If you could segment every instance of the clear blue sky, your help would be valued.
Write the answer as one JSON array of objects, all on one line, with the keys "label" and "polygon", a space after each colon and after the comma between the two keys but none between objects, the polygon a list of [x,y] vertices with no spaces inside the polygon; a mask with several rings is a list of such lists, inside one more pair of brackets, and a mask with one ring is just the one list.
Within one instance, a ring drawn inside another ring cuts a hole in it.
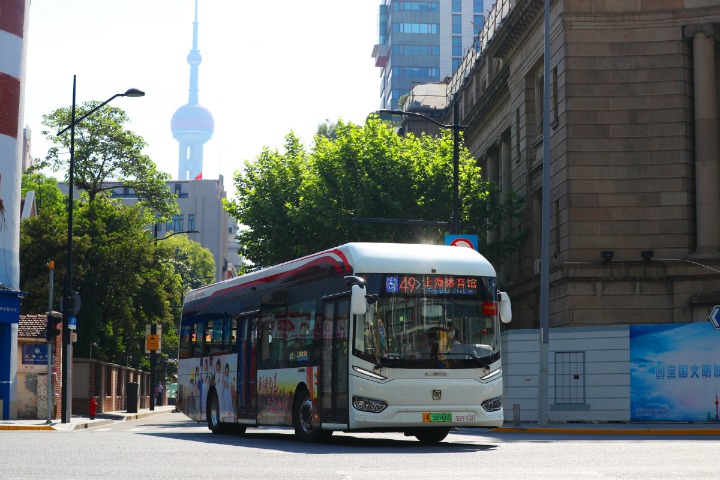
[{"label": "clear blue sky", "polygon": [[[246,159],[254,159],[264,146],[281,149],[288,131],[293,130],[309,148],[316,127],[327,119],[360,123],[379,106],[379,73],[370,54],[377,39],[378,0],[245,1],[241,0],[199,0],[199,49],[202,56],[199,79],[199,103],[209,109],[215,118],[215,135],[204,146],[204,178],[216,178],[222,173],[227,194],[233,196],[232,175]],[[31,0],[29,21],[24,123],[33,130],[32,156],[44,158],[50,144],[41,137],[41,116],[72,103],[72,77],[77,74],[77,104],[91,100],[101,101],[133,87],[147,92],[144,98],[116,98],[111,105],[123,108],[131,118],[129,128],[145,138],[149,145],[146,152],[161,170],[177,177],[179,144],[172,137],[169,123],[174,112],[188,101],[189,69],[186,58],[192,46],[193,0]]]}]

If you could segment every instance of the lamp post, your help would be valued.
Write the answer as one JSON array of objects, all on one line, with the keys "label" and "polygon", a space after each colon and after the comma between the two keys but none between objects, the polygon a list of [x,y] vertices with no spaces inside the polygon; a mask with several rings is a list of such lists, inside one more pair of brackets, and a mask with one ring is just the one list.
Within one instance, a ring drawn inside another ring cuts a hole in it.
[{"label": "lamp post", "polygon": [[459,115],[457,101],[453,100],[453,123],[449,125],[444,124],[424,114],[409,111],[381,109],[377,113],[394,115],[411,116],[422,118],[442,128],[448,129],[452,129],[453,135],[453,207],[450,225],[450,234],[459,234],[460,224],[459,184],[459,133],[461,129],[466,127],[459,124]]},{"label": "lamp post", "polygon": [[66,273],[63,292],[63,338],[61,390],[62,394],[62,423],[69,423],[71,415],[71,401],[70,374],[69,376],[72,344],[68,327],[73,298],[72,291],[72,258],[73,236],[73,202],[75,126],[114,99],[119,96],[134,97],[143,97],[145,93],[137,89],[130,89],[123,93],[116,94],[92,109],[76,120],[76,78],[74,74],[73,79],[72,108],[71,113],[71,123],[55,135],[59,136],[70,129],[70,157],[68,177],[68,188],[69,192],[68,209],[67,261]]}]

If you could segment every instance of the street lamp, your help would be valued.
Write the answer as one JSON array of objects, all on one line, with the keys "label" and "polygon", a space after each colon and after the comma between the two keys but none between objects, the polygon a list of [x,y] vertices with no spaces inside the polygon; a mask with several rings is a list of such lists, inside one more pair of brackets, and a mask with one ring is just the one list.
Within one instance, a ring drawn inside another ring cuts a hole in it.
[{"label": "street lamp", "polygon": [[457,101],[453,101],[453,123],[450,125],[443,124],[428,116],[420,113],[408,111],[380,109],[377,113],[384,114],[410,116],[422,118],[442,128],[448,129],[452,129],[453,135],[453,207],[452,216],[450,224],[450,234],[459,234],[460,222],[459,183],[459,134],[460,130],[467,127],[459,124],[459,115]]},{"label": "street lamp", "polygon": [[193,230],[181,231],[173,232],[161,238],[157,238],[158,232],[157,222],[153,226],[153,237],[156,245],[158,241],[160,241],[165,240],[175,235],[182,234],[199,233],[201,232],[197,230]]},{"label": "street lamp", "polygon": [[59,136],[70,129],[70,157],[68,179],[69,196],[68,205],[67,265],[63,293],[63,339],[64,347],[62,351],[62,406],[62,423],[69,423],[71,415],[71,388],[69,388],[70,352],[72,345],[69,333],[68,325],[72,303],[72,260],[73,234],[73,202],[75,126],[117,97],[121,96],[130,97],[143,97],[145,93],[137,89],[132,88],[123,93],[117,93],[76,120],[76,78],[74,74],[73,79],[72,107],[71,112],[71,123],[55,135]]}]

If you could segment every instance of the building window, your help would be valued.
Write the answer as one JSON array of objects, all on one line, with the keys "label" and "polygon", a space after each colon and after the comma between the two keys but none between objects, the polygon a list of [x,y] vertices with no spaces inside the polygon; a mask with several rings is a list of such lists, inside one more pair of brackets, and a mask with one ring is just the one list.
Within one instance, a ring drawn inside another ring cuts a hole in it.
[{"label": "building window", "polygon": [[462,63],[462,58],[453,58],[452,61],[452,70],[454,74],[458,69]]},{"label": "building window", "polygon": [[195,221],[194,214],[188,214],[188,230],[195,230]]},{"label": "building window", "polygon": [[407,11],[430,12],[439,12],[439,2],[435,1],[396,1],[392,3],[392,11]]},{"label": "building window", "polygon": [[404,55],[427,56],[440,56],[440,49],[439,45],[392,45],[392,55]]},{"label": "building window", "polygon": [[485,18],[484,15],[483,15],[478,14],[473,16],[474,31],[474,35],[478,35],[482,30],[484,26],[484,22]]},{"label": "building window", "polygon": [[452,34],[458,34],[458,35],[462,34],[462,16],[460,15],[452,15]]},{"label": "building window", "polygon": [[473,12],[476,13],[484,13],[484,0],[473,0]]},{"label": "building window", "polygon": [[175,195],[180,196],[182,192],[181,184],[180,183],[176,183],[174,186],[174,191]]},{"label": "building window", "polygon": [[400,33],[423,34],[439,34],[439,24],[430,24],[408,23],[392,23],[392,29],[393,33]]},{"label": "building window", "polygon": [[452,39],[452,56],[455,57],[461,57],[462,55],[462,37],[460,36],[453,36]]},{"label": "building window", "polygon": [[393,67],[392,72],[393,76],[400,77],[426,78],[430,78],[439,79],[439,69],[431,67]]},{"label": "building window", "polygon": [[184,215],[180,214],[182,215],[174,215],[172,221],[172,229],[175,233],[176,232],[184,231]]},{"label": "building window", "polygon": [[461,12],[462,10],[462,0],[452,0],[452,12]]}]

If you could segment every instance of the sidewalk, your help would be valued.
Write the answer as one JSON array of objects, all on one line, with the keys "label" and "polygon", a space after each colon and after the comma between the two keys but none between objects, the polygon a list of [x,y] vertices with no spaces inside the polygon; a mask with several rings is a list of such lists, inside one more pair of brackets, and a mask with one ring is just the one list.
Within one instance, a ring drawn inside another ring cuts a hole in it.
[{"label": "sidewalk", "polygon": [[83,416],[72,416],[69,423],[61,423],[61,419],[55,419],[49,424],[44,419],[24,419],[0,420],[0,431],[5,430],[51,430],[66,431],[97,427],[119,421],[132,420],[171,412],[176,408],[173,406],[155,406],[153,411],[146,409],[138,409],[138,413],[130,413],[123,411],[101,413],[96,415],[95,419],[91,419]]}]

